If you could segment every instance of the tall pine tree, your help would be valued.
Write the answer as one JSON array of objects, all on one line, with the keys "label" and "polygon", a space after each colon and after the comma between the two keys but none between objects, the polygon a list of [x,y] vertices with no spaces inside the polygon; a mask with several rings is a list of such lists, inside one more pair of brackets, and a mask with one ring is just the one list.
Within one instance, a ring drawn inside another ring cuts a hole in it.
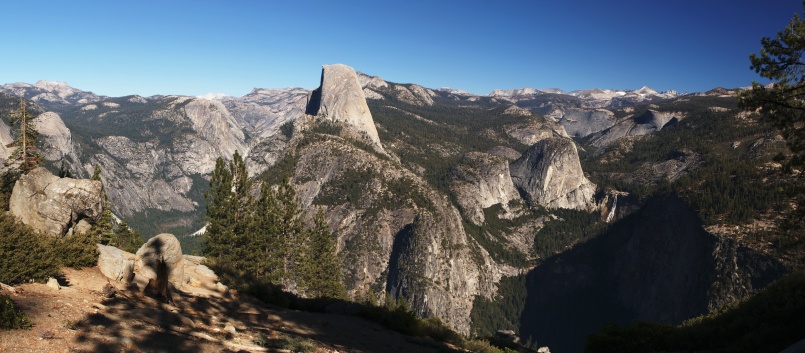
[{"label": "tall pine tree", "polygon": [[38,132],[34,123],[34,117],[27,111],[25,98],[20,98],[20,107],[18,113],[11,116],[11,125],[17,127],[17,137],[15,141],[6,147],[17,147],[9,158],[20,162],[19,170],[24,174],[38,167],[42,161],[42,157],[38,153],[36,147],[36,139]]},{"label": "tall pine tree", "polygon": [[323,211],[319,209],[313,220],[313,226],[307,230],[309,243],[306,248],[307,252],[304,258],[304,269],[303,276],[307,294],[313,297],[346,298],[346,292],[341,279],[341,264],[336,252],[337,248],[336,238],[330,231]]},{"label": "tall pine tree", "polygon": [[[104,188],[103,197],[104,197],[103,204],[103,210],[100,218],[92,227],[90,231],[91,238],[95,241],[105,245],[109,243],[113,236],[113,223],[110,203],[108,201],[108,197]],[[97,165],[95,165],[93,174],[91,179],[97,181],[101,181],[101,168]]]},{"label": "tall pine tree", "polygon": [[248,261],[254,258],[250,255],[253,245],[253,241],[248,232],[251,223],[253,198],[249,194],[251,183],[248,178],[246,167],[242,157],[236,152],[228,165],[222,158],[218,158],[210,182],[210,189],[205,195],[207,206],[207,227],[204,240],[204,253],[223,278],[229,277],[231,283],[242,283],[241,278],[254,276],[252,269],[254,265]]},{"label": "tall pine tree", "polygon": [[279,285],[285,276],[282,264],[285,251],[285,246],[280,232],[280,208],[275,191],[268,184],[262,184],[260,191],[260,195],[255,204],[250,233],[253,237],[256,250],[254,254],[256,267],[254,272],[257,280]]},{"label": "tall pine tree", "polygon": [[282,269],[283,277],[282,284],[286,289],[292,281],[300,285],[299,269],[303,267],[301,258],[304,254],[307,242],[305,238],[304,225],[302,217],[302,209],[295,190],[291,184],[290,179],[286,177],[277,190],[277,197],[279,219],[278,228],[278,235],[281,241],[281,247]]}]

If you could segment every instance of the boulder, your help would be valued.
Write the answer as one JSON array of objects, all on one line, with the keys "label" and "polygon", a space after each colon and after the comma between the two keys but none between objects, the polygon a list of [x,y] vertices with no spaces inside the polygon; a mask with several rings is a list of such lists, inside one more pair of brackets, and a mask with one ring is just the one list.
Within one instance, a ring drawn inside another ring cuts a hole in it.
[{"label": "boulder", "polygon": [[135,264],[134,271],[141,277],[148,279],[160,280],[159,276],[161,263],[164,263],[167,276],[167,281],[177,289],[181,289],[184,281],[184,263],[182,253],[181,246],[177,238],[173,234],[164,233],[156,236],[148,240],[135,254]]},{"label": "boulder", "polygon": [[60,284],[57,282],[59,281],[52,277],[50,277],[47,282],[46,285],[51,288],[55,290],[60,290],[61,288]]},{"label": "boulder", "polygon": [[96,221],[103,212],[104,198],[104,190],[101,182],[85,179],[59,178],[44,168],[37,168],[22,177],[15,183],[10,200],[9,210],[24,223],[39,231],[62,237],[75,232],[74,228],[83,220]]},{"label": "boulder", "polygon": [[114,281],[126,283],[132,280],[133,274],[133,262],[129,260],[129,257],[124,254],[125,252],[115,247],[98,244],[97,245],[99,253],[98,266],[101,272],[108,278]]},{"label": "boulder", "polygon": [[188,284],[193,287],[214,289],[219,280],[218,276],[210,269],[206,266],[202,264],[205,260],[204,257],[185,255],[183,257],[185,269],[184,270],[184,283]]},{"label": "boulder", "polygon": [[593,206],[595,190],[595,185],[586,178],[582,171],[577,149],[573,141],[565,138],[555,137],[537,142],[517,160],[510,164],[510,174],[515,185],[523,193],[532,205],[541,205],[547,208],[587,209]]}]

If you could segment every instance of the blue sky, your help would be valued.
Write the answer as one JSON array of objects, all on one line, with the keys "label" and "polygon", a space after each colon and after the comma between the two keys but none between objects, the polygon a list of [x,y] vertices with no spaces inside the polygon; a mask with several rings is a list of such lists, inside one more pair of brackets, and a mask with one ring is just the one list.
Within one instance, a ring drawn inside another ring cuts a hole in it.
[{"label": "blue sky", "polygon": [[759,51],[762,36],[773,36],[786,25],[795,12],[804,12],[800,0],[556,1],[380,1],[108,1],[56,1],[29,0],[0,2],[0,46],[0,83],[48,81],[64,81],[77,88],[109,96],[169,94],[199,95],[212,92],[240,96],[254,88],[317,87],[322,64],[344,63],[360,71],[395,82],[420,84],[429,88],[450,87],[484,95],[494,90],[528,87],[572,90],[592,88],[637,89],[645,85],[658,90],[705,91],[718,86],[732,88],[763,80],[749,68],[748,54]]}]

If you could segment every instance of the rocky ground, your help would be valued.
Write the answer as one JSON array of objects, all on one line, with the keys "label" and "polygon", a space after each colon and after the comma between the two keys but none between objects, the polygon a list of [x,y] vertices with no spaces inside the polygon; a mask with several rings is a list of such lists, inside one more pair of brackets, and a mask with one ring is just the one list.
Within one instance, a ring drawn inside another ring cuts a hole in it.
[{"label": "rocky ground", "polygon": [[4,291],[28,316],[35,326],[30,330],[0,331],[0,352],[292,352],[426,352],[453,351],[452,347],[427,339],[405,336],[359,318],[333,314],[300,312],[265,305],[250,297],[229,291],[222,295],[212,292],[193,291],[177,293],[172,304],[167,304],[111,284],[97,267],[80,270],[65,268],[60,279],[60,290],[38,283],[25,284]]}]

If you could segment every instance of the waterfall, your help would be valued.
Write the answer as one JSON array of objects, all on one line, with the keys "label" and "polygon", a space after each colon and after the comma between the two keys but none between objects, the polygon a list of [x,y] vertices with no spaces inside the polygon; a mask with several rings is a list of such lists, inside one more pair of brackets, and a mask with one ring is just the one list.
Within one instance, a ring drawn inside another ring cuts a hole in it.
[{"label": "waterfall", "polygon": [[606,219],[606,223],[610,223],[614,217],[617,204],[617,195],[615,195],[614,198],[611,209]]}]

